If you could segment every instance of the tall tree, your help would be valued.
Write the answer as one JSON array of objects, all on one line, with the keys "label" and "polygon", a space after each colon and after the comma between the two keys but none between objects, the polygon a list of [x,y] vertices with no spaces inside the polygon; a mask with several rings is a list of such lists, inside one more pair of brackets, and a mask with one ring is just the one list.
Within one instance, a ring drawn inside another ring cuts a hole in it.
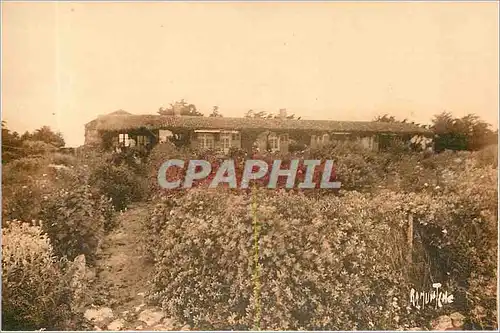
[{"label": "tall tree", "polygon": [[169,105],[171,106],[167,108],[160,107],[158,113],[161,115],[168,115],[170,116],[175,114],[174,110],[177,108],[180,109],[180,114],[183,116],[205,116],[200,112],[199,112],[194,104],[189,104],[183,99],[181,99],[181,100]]},{"label": "tall tree", "polygon": [[247,111],[245,115],[245,118],[253,118],[254,112],[254,111],[255,110],[251,109]]},{"label": "tall tree", "polygon": [[12,132],[8,129],[5,121],[2,121],[2,163],[6,163],[12,160],[17,158],[22,157],[23,153],[22,147],[22,142],[21,138],[17,132]]},{"label": "tall tree", "polygon": [[211,117],[223,117],[221,113],[220,115],[219,108],[218,106],[214,106],[213,109],[212,113],[208,116]]},{"label": "tall tree", "polygon": [[[246,118],[251,118],[270,119],[279,119],[280,117],[279,115],[271,113],[268,113],[265,111],[256,112],[252,109],[250,109],[245,115]],[[295,119],[299,120],[301,118],[295,118],[295,114],[294,114],[287,116],[286,119]]]},{"label": "tall tree", "polygon": [[478,150],[490,144],[497,143],[497,134],[490,129],[491,125],[483,121],[476,114],[469,114],[461,118],[454,118],[449,112],[442,112],[441,114],[435,115],[432,121],[432,128],[435,133],[435,147],[436,151],[441,151],[446,149],[453,150]]},{"label": "tall tree", "polygon": [[393,123],[397,122],[406,123],[407,121],[407,119],[405,119],[401,121],[397,120],[394,116],[391,116],[387,114],[383,114],[385,115],[375,117],[374,121],[377,122],[382,122]]},{"label": "tall tree", "polygon": [[58,148],[64,147],[65,143],[64,139],[61,133],[52,131],[50,127],[46,126],[42,126],[42,127],[36,130],[31,134],[29,136],[29,140],[34,141],[41,141],[54,146]]},{"label": "tall tree", "polygon": [[258,118],[262,119],[271,118],[273,117],[272,114],[268,114],[266,111],[262,111],[256,112],[254,110],[250,109],[246,114],[245,117],[248,118]]}]

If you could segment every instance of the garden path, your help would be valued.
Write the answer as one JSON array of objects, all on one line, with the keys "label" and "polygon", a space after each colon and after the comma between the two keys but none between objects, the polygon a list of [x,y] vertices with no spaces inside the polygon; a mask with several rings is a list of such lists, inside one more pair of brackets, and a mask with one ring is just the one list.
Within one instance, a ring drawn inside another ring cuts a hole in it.
[{"label": "garden path", "polygon": [[147,282],[154,265],[143,256],[140,240],[142,220],[149,218],[149,212],[147,203],[137,203],[132,205],[126,210],[117,214],[118,224],[103,240],[102,249],[97,260],[94,289],[94,306],[87,309],[85,316],[93,322],[96,330],[165,330],[180,329],[179,325],[175,325],[170,319],[165,317],[160,309],[148,305],[144,296],[147,288]]}]

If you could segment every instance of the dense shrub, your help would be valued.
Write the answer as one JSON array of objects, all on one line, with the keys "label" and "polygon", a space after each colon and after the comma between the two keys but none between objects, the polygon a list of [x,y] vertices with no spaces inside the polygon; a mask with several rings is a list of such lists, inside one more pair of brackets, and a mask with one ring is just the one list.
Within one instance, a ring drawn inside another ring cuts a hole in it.
[{"label": "dense shrub", "polygon": [[[158,181],[158,172],[163,163],[170,159],[175,159],[188,160],[194,156],[194,152],[187,149],[180,149],[176,147],[173,143],[169,142],[165,142],[157,145],[153,148],[149,156],[146,169],[147,169],[147,175],[148,191],[149,197],[154,198],[161,194],[162,190],[159,186]],[[169,171],[172,172],[176,170],[172,167]]]},{"label": "dense shrub", "polygon": [[490,149],[477,152],[456,152],[448,151],[429,157],[422,158],[417,156],[394,163],[390,167],[400,181],[393,189],[399,193],[397,197],[383,199],[400,208],[403,202],[406,210],[413,210],[415,217],[415,244],[419,244],[422,251],[421,255],[426,257],[425,267],[420,270],[422,279],[420,283],[428,283],[432,280],[446,282],[453,287],[456,299],[455,308],[468,316],[468,328],[473,329],[497,328],[496,290],[495,285],[497,277],[496,271],[498,266],[497,250],[498,218],[498,192],[497,188],[498,174],[497,166],[491,158],[494,154]]},{"label": "dense shrub", "polygon": [[83,322],[81,316],[74,312],[71,306],[74,296],[74,290],[71,286],[72,277],[68,270],[68,263],[55,257],[48,238],[42,233],[41,228],[17,221],[7,222],[2,231],[2,329],[7,330],[36,330],[40,329],[55,330],[75,330],[89,328],[82,326]]},{"label": "dense shrub", "polygon": [[24,158],[10,162],[4,166],[3,175],[2,215],[5,220],[11,220],[15,219],[29,222],[33,220],[38,220],[43,203],[45,197],[59,189],[86,183],[88,178],[88,170],[80,166],[52,166],[50,163],[50,158]]},{"label": "dense shrub", "polygon": [[138,147],[128,147],[120,152],[114,152],[108,155],[105,160],[112,163],[116,165],[125,165],[129,168],[133,170],[137,174],[143,174],[144,170],[143,164],[146,162],[149,155],[149,151],[140,146]]},{"label": "dense shrub", "polygon": [[335,167],[337,178],[342,184],[342,189],[347,191],[351,190],[364,191],[370,190],[381,183],[385,179],[386,169],[392,155],[385,153],[378,153],[360,147],[358,143],[344,142],[324,146],[318,149],[312,149],[307,154],[310,159],[329,159],[335,161]]},{"label": "dense shrub", "polygon": [[494,145],[490,145],[479,151],[474,153],[478,162],[479,166],[491,166],[495,168],[499,167],[498,166],[498,144]]},{"label": "dense shrub", "polygon": [[[379,192],[373,202],[387,213],[385,206],[390,205],[394,211],[411,213],[414,218],[414,234],[416,247],[413,252],[414,267],[410,267],[409,282],[421,289],[437,281],[451,289],[455,297],[453,308],[467,316],[469,329],[493,329],[497,326],[496,310],[496,291],[494,287],[497,276],[496,272],[498,263],[497,252],[498,215],[497,190],[497,170],[490,168],[477,168],[466,160],[464,172],[448,173],[442,177],[441,186],[433,187],[419,193],[409,193]],[[481,312],[481,317],[476,313]]]},{"label": "dense shrub", "polygon": [[113,230],[118,225],[118,221],[116,217],[116,212],[112,203],[112,199],[100,194],[100,192],[93,189],[93,197],[94,199],[98,198],[96,205],[99,209],[104,219],[104,231],[109,232]]},{"label": "dense shrub", "polygon": [[[397,192],[381,189],[365,194],[347,191],[341,196],[327,196],[311,199],[299,194],[259,191],[258,219],[262,224],[260,243],[262,274],[262,327],[268,329],[389,329],[404,326],[424,326],[437,315],[459,311],[467,316],[467,328],[495,328],[497,324],[496,312],[497,222],[497,169],[476,159],[477,153],[450,153],[429,157],[423,154],[406,156],[407,160],[391,160],[374,167],[388,170],[395,184],[374,183],[394,188]],[[156,260],[151,299],[161,303],[167,312],[200,328],[207,329],[246,329],[251,327],[254,314],[252,272],[252,226],[251,199],[248,195],[198,189],[189,191],[185,196],[171,197],[159,203],[145,226],[150,257]],[[430,290],[433,282],[439,282],[456,297],[454,303],[442,309],[407,312],[408,289]],[[406,247],[406,233],[410,213],[413,217],[414,233],[413,249]],[[398,300],[393,304],[392,297],[384,298],[379,295],[394,295]],[[409,250],[413,261],[407,262]]]},{"label": "dense shrub", "polygon": [[[427,251],[433,254],[432,259],[435,270],[439,272],[442,279],[448,278],[457,284],[457,297],[463,299],[462,310],[468,314],[471,328],[492,329],[496,328],[497,323],[496,292],[492,292],[492,287],[497,279],[498,258],[497,254],[498,244],[498,209],[497,170],[490,167],[478,168],[474,162],[466,159],[464,172],[449,173],[438,191],[442,192],[440,201],[441,205],[435,209],[426,208],[425,213],[426,217],[425,222],[418,227],[424,243],[427,247]],[[485,317],[480,320],[474,314],[478,308],[483,308]],[[439,209],[444,212],[439,217],[431,216],[432,212]]]},{"label": "dense shrub", "polygon": [[66,256],[70,261],[80,254],[84,254],[90,263],[93,261],[97,248],[102,237],[106,223],[106,218],[108,218],[106,205],[108,201],[105,197],[97,197],[88,185],[80,185],[66,189],[61,189],[46,197],[40,217],[44,221],[43,230],[49,237],[54,250],[54,253],[60,257]]},{"label": "dense shrub", "polygon": [[21,174],[24,173],[29,174],[39,169],[46,164],[46,159],[42,157],[24,157],[19,159],[11,161],[3,167],[6,175],[10,175],[12,173],[17,173]]},{"label": "dense shrub", "polygon": [[297,152],[301,152],[306,150],[307,149],[307,145],[304,143],[295,142],[291,142],[289,145],[288,150],[292,153]]},{"label": "dense shrub", "polygon": [[47,159],[39,157],[21,158],[10,162],[3,166],[2,175],[2,214],[3,220],[20,220],[28,222],[37,219],[41,206],[42,197],[45,190],[45,184],[36,180],[42,177],[44,168],[47,164]]},{"label": "dense shrub", "polygon": [[27,140],[22,142],[22,146],[24,150],[24,154],[27,156],[43,156],[49,153],[55,152],[57,149],[57,147],[49,143],[43,141]]},{"label": "dense shrub", "polygon": [[157,254],[157,249],[161,247],[161,243],[164,241],[162,237],[162,232],[165,228],[168,221],[168,216],[170,209],[174,207],[175,202],[175,198],[179,199],[184,197],[184,193],[179,191],[172,195],[168,196],[164,195],[160,197],[151,205],[150,212],[151,218],[142,220],[141,230],[142,229],[140,242],[144,257],[150,261],[154,261]]},{"label": "dense shrub", "polygon": [[17,219],[27,221],[37,220],[42,206],[42,197],[43,189],[31,180],[24,183],[28,185],[9,185],[3,186],[2,197],[2,221]]},{"label": "dense shrub", "polygon": [[[324,330],[394,328],[398,326],[397,315],[406,310],[400,302],[407,296],[402,271],[403,265],[393,259],[392,252],[402,240],[398,235],[402,214],[389,218],[377,212],[378,208],[360,194],[354,193],[342,198],[332,197],[318,201],[299,195],[276,193],[258,199],[257,217],[261,226],[260,244],[262,329],[303,329]],[[247,329],[252,327],[255,313],[253,294],[253,268],[254,252],[253,215],[250,196],[244,195],[229,195],[221,191],[192,190],[184,198],[175,198],[167,205],[159,206],[151,218],[154,224],[160,223],[163,229],[160,235],[162,241],[154,243],[156,264],[152,284],[152,300],[160,303],[168,313],[201,329]]]},{"label": "dense shrub", "polygon": [[75,166],[79,164],[79,163],[78,159],[74,156],[69,154],[59,153],[55,153],[50,156],[50,159],[51,163],[58,165],[73,166]]},{"label": "dense shrub", "polygon": [[229,157],[234,158],[243,158],[247,156],[248,155],[246,151],[244,149],[232,147],[229,150],[228,155]]},{"label": "dense shrub", "polygon": [[115,210],[120,211],[126,208],[132,202],[141,200],[145,195],[146,190],[145,187],[146,185],[144,177],[135,173],[133,169],[124,164],[117,165],[109,162],[103,161],[100,165],[96,166],[91,172],[89,184],[97,189],[107,197],[111,198]]}]

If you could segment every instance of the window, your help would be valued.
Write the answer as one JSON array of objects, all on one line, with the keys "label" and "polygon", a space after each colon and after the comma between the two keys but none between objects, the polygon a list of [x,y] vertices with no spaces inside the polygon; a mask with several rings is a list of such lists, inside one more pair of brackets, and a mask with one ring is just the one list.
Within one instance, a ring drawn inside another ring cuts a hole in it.
[{"label": "window", "polygon": [[215,146],[214,138],[212,134],[199,134],[198,137],[199,142],[199,146],[203,149],[213,149]]},{"label": "window", "polygon": [[215,144],[213,136],[207,136],[206,139],[206,148],[209,149],[213,149],[215,146]]},{"label": "window", "polygon": [[123,134],[119,134],[119,144],[122,146],[129,146],[129,137],[127,133]]},{"label": "window", "polygon": [[268,141],[269,143],[269,147],[271,151],[275,151],[279,150],[279,139],[275,134],[271,134],[269,137]]},{"label": "window", "polygon": [[140,146],[146,146],[149,142],[149,137],[141,135],[137,136],[137,145]]},{"label": "window", "polygon": [[231,135],[229,134],[223,134],[225,133],[221,134],[221,141],[222,149],[225,151],[223,152],[228,152],[230,147],[231,147]]},{"label": "window", "polygon": [[240,133],[232,133],[232,141],[236,141],[240,140]]}]

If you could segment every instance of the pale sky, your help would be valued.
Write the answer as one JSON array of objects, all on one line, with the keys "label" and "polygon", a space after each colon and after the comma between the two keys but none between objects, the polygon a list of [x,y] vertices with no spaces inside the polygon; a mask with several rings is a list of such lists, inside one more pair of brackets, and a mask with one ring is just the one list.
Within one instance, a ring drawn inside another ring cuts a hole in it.
[{"label": "pale sky", "polygon": [[47,125],[63,133],[68,146],[79,146],[84,142],[84,124],[99,115],[122,109],[137,114],[155,114],[160,107],[183,98],[208,115],[215,104],[224,116],[242,116],[249,109],[277,112],[281,107],[306,119],[368,120],[385,113],[427,124],[433,115],[446,110],[459,117],[474,112],[497,128],[499,101],[499,27],[497,3],[191,3],[27,3],[2,3],[2,116],[10,129],[22,132]]}]

